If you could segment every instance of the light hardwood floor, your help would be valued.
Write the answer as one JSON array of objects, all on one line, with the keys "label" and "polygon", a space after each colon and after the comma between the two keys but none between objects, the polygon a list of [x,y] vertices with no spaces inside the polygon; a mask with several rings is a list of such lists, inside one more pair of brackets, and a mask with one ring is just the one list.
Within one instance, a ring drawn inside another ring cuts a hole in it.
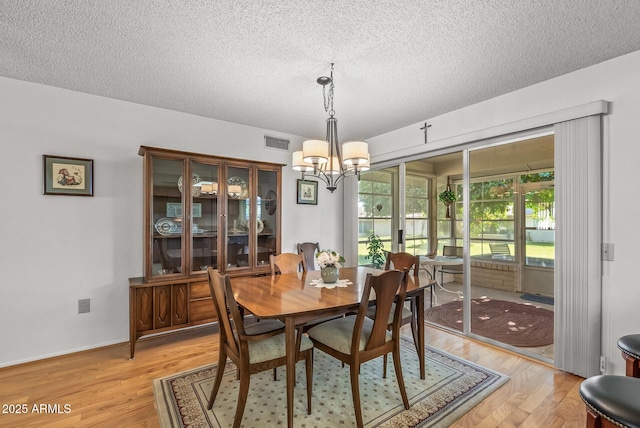
[{"label": "light hardwood floor", "polygon": [[[217,336],[212,326],[200,329],[137,342],[135,360],[128,360],[128,343],[0,369],[0,403],[5,411],[5,406],[27,404],[27,414],[0,414],[0,427],[158,427],[151,380],[189,369],[216,362],[218,349]],[[455,423],[452,427],[584,427],[586,423],[585,407],[577,392],[582,378],[561,372],[536,362],[437,329],[426,327],[426,342],[430,345],[510,376],[511,380]],[[33,405],[50,405],[52,411],[58,404],[60,413],[33,413]],[[70,411],[64,414],[66,404]]]}]

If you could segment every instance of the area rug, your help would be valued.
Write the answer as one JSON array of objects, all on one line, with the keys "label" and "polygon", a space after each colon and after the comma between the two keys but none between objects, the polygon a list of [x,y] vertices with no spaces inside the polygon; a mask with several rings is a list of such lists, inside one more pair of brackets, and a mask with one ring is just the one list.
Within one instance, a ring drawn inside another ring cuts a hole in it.
[{"label": "area rug", "polygon": [[[410,410],[405,410],[399,393],[392,361],[390,357],[386,380],[382,376],[382,357],[362,364],[359,380],[364,427],[446,427],[491,394],[510,378],[462,359],[429,347],[426,348],[426,380],[420,380],[417,354],[412,341],[403,338],[401,346],[402,369],[407,393],[411,406]],[[209,427],[224,428],[232,426],[238,392],[235,365],[228,360],[218,396],[211,411],[205,410],[216,372],[216,364],[206,366],[153,381],[154,391],[161,427]],[[314,378],[311,416],[306,413],[306,385],[303,361],[297,364],[297,382],[294,399],[294,426],[299,427],[331,428],[355,425],[355,421],[348,366],[342,367],[340,362],[317,349],[314,353]],[[274,382],[272,370],[252,375],[242,426],[259,428],[286,426],[286,381],[285,368],[278,369],[278,380]]]},{"label": "area rug", "polygon": [[[509,345],[521,347],[533,347],[544,346],[553,344],[554,312],[528,303],[519,303],[489,299],[472,299],[471,304],[471,332]],[[425,320],[439,325],[462,331],[462,301],[455,301],[425,310]]]}]

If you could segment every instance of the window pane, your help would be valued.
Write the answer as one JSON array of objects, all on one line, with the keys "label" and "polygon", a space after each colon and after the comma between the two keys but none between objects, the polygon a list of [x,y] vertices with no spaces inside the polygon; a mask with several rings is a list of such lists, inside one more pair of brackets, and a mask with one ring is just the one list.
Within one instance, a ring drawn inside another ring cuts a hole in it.
[{"label": "window pane", "polygon": [[503,179],[501,180],[495,180],[484,183],[483,190],[483,199],[498,199],[511,198],[513,195],[513,179]]},{"label": "window pane", "polygon": [[483,218],[488,219],[514,219],[513,210],[513,201],[499,201],[483,202],[481,211]]},{"label": "window pane", "polygon": [[364,179],[359,180],[359,193],[371,193],[372,191],[372,182]]},{"label": "window pane", "polygon": [[437,223],[437,237],[440,238],[449,238],[451,235],[450,229],[451,227],[451,222],[448,220],[438,220]]},{"label": "window pane", "polygon": [[390,217],[391,215],[393,206],[392,201],[392,197],[388,196],[374,195],[373,200],[373,208],[375,208],[374,215],[376,217]]}]

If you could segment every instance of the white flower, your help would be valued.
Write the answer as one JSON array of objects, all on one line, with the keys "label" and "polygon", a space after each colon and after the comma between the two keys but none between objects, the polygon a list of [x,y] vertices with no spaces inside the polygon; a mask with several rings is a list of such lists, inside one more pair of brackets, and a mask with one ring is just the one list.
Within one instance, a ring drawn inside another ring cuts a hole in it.
[{"label": "white flower", "polygon": [[330,250],[323,250],[317,253],[316,252],[316,257],[318,264],[321,268],[330,267],[334,267],[334,266],[338,268],[342,267],[341,262],[342,264],[345,260],[340,254],[334,251]]}]

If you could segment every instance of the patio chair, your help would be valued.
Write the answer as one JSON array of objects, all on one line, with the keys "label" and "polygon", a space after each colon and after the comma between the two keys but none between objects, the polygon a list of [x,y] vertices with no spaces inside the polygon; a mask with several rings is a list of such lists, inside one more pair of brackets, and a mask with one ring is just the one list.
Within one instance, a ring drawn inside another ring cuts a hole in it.
[{"label": "patio chair", "polygon": [[489,243],[490,249],[492,256],[492,257],[497,256],[499,256],[496,258],[502,258],[511,256],[510,248],[507,243],[501,242],[497,242],[499,243]]},{"label": "patio chair", "polygon": [[[439,267],[436,274],[440,272],[440,284],[443,284],[444,274],[449,274],[458,275],[463,274],[463,265],[452,265],[448,266],[444,265]],[[443,256],[463,258],[463,247],[457,246],[443,246]]]}]

